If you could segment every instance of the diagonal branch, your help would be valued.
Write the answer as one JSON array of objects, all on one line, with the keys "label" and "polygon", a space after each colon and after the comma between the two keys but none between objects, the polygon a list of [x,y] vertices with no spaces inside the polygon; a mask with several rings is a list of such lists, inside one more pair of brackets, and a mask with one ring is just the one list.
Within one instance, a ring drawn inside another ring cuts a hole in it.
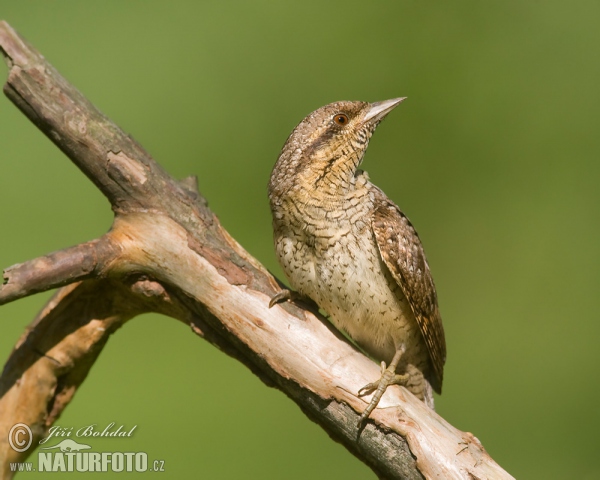
[{"label": "diagonal branch", "polygon": [[[60,261],[47,260],[54,275],[38,274],[25,266],[8,271],[9,284],[20,283],[25,294],[83,278],[90,279],[61,289],[26,333],[9,358],[0,381],[0,442],[7,437],[7,427],[19,420],[30,425],[39,439],[62,411],[83,379],[111,332],[128,319],[144,311],[158,311],[189,324],[194,332],[246,365],[267,384],[283,391],[313,420],[384,478],[511,479],[488,455],[473,435],[457,430],[401,387],[390,388],[362,431],[355,426],[367,399],[357,397],[358,388],[379,376],[378,366],[349,344],[322,319],[290,303],[268,308],[269,300],[280,288],[276,280],[222,228],[191,182],[179,183],[169,177],[136,142],[101,114],[8,25],[0,21],[0,44],[11,69],[4,89],[10,99],[94,182],[110,201],[116,214],[113,226],[103,239],[109,246],[107,253],[79,268],[70,259],[64,269]],[[0,464],[5,470],[9,461],[23,460],[28,452],[17,455],[0,443]],[[28,395],[18,394],[21,385],[34,386]],[[98,334],[93,328],[98,321],[106,333]],[[31,379],[40,374],[45,381],[34,385]],[[74,248],[58,254],[73,258]],[[80,251],[94,250],[98,244],[89,245]],[[48,320],[53,315],[60,315],[60,322]]]}]

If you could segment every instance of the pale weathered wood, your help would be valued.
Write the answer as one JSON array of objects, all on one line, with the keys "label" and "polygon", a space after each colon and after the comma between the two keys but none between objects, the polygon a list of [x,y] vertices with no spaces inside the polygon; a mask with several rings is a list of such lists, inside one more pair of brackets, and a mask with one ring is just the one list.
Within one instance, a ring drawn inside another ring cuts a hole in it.
[{"label": "pale weathered wood", "polygon": [[379,367],[348,343],[320,317],[290,302],[268,309],[269,300],[280,288],[276,280],[222,228],[191,181],[175,182],[134,141],[100,113],[7,24],[0,21],[0,44],[10,68],[5,94],[106,194],[116,214],[112,230],[100,239],[5,270],[6,285],[0,288],[0,301],[6,302],[49,288],[81,280],[60,289],[28,329],[8,359],[0,381],[0,474],[9,479],[8,461],[22,461],[28,453],[18,454],[7,445],[8,428],[19,421],[29,424],[39,440],[66,407],[112,332],[133,316],[146,311],[156,311],[190,324],[193,331],[246,365],[267,384],[285,392],[311,418],[383,478],[488,479],[511,479],[488,455],[474,436],[456,429],[404,389],[391,387],[362,430],[356,428],[357,419],[369,399],[356,397],[360,387],[378,377]]}]

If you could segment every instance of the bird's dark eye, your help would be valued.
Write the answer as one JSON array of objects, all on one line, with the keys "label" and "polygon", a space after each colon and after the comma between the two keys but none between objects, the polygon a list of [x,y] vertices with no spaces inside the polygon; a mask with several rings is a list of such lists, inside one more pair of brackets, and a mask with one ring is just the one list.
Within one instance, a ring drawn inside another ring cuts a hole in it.
[{"label": "bird's dark eye", "polygon": [[334,117],[334,122],[339,125],[342,126],[346,125],[348,122],[349,121],[347,115],[343,114],[336,114]]}]

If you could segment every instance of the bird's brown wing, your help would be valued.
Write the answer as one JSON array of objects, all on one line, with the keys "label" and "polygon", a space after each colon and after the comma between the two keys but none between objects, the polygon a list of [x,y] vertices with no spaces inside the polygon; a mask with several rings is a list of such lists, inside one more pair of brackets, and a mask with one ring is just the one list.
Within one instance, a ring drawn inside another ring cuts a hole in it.
[{"label": "bird's brown wing", "polygon": [[432,386],[440,394],[443,378],[443,369],[446,358],[446,348],[444,332],[438,306],[436,290],[434,284],[421,242],[414,228],[408,219],[395,204],[390,201],[382,192],[378,190],[378,207],[374,212],[372,220],[372,228],[381,257],[408,300],[426,343],[432,363],[434,376]]}]

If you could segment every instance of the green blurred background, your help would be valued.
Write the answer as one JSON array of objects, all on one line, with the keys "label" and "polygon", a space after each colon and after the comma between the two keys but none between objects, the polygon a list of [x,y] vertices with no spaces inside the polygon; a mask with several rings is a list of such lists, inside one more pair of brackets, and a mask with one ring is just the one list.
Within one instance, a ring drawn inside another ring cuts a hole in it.
[{"label": "green blurred background", "polygon": [[[373,180],[409,215],[423,239],[438,289],[449,350],[443,396],[437,398],[437,411],[456,427],[475,433],[495,460],[516,477],[532,479],[600,478],[597,455],[600,418],[598,289],[600,272],[599,233],[600,2],[594,1],[416,1],[380,2],[105,1],[101,2],[1,0],[0,15],[39,49],[54,66],[108,116],[133,135],[175,178],[197,173],[201,190],[225,226],[240,243],[282,279],[272,248],[266,183],[280,149],[292,128],[310,111],[340,99],[380,100],[401,96],[410,98],[379,127],[363,165]],[[347,479],[376,477],[309,420],[282,394],[261,384],[247,369],[196,337],[183,324],[151,314],[131,321],[113,337],[59,423],[63,426],[120,424],[139,425],[132,439],[93,441],[95,450],[147,451],[151,459],[164,459],[167,478]],[[103,235],[111,225],[111,208],[97,190],[6,98],[0,99],[0,268]],[[50,294],[41,294],[0,308],[0,357],[5,358],[25,327]]]}]

